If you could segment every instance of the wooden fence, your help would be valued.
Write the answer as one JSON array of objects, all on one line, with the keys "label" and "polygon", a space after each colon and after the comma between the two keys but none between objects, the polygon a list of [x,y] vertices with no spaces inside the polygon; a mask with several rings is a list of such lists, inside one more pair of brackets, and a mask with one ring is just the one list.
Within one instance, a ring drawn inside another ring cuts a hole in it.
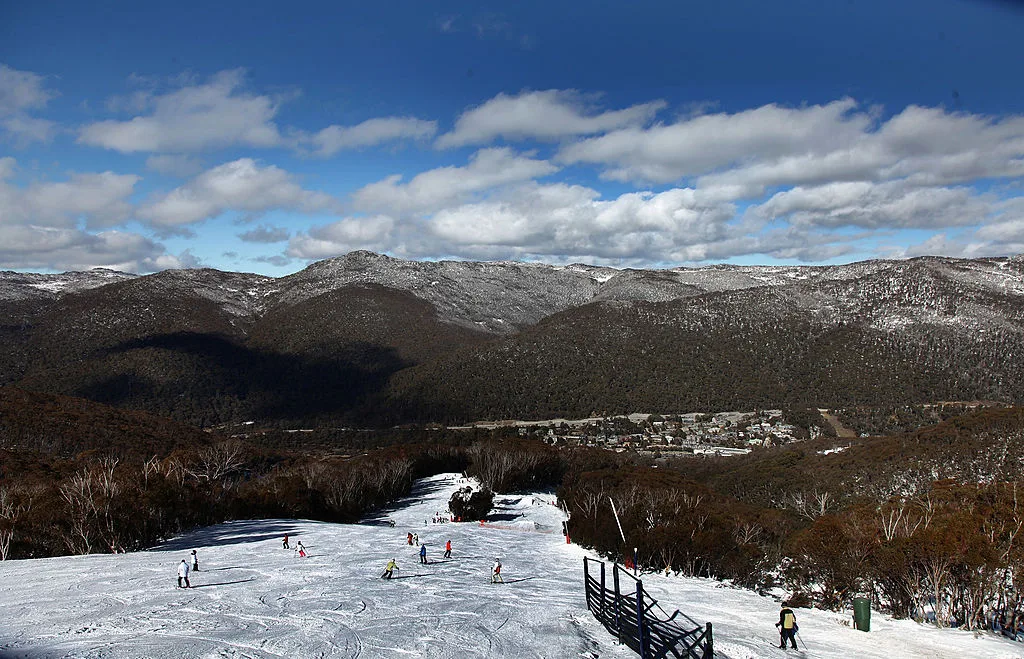
[{"label": "wooden fence", "polygon": [[[585,592],[588,608],[602,625],[622,643],[629,646],[644,659],[661,659],[671,657],[678,659],[714,659],[712,623],[701,626],[677,610],[669,616],[644,589],[642,582],[614,563],[611,572],[612,583],[608,584],[605,563],[584,557]],[[692,629],[686,628],[690,624],[698,625]]]}]

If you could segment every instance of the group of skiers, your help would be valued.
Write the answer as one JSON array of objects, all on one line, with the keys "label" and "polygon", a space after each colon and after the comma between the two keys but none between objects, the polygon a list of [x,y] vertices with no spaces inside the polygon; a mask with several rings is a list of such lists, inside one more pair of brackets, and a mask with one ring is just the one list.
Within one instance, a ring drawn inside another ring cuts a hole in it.
[{"label": "group of skiers", "polygon": [[[305,558],[307,554],[301,540],[299,540],[294,550],[298,552],[299,557]],[[283,549],[290,549],[289,538],[288,534],[285,534],[283,540]]]},{"label": "group of skiers", "polygon": [[[186,559],[182,559],[177,568],[178,588],[191,588],[190,579],[190,573],[200,571],[197,550],[193,549],[190,555],[191,561],[191,566]],[[295,550],[300,558],[304,558],[308,555],[301,540],[296,543]],[[283,540],[283,549],[290,549],[289,536],[285,534]]]},{"label": "group of skiers", "polygon": [[[428,564],[427,553],[427,544],[419,542],[418,534],[409,532],[407,535],[407,544],[420,546],[419,554],[420,564]],[[501,573],[502,565],[499,558],[496,557],[491,569],[491,583],[504,583]],[[396,558],[392,558],[387,563],[381,575],[382,579],[392,579],[394,571],[399,569]],[[445,550],[443,554],[443,558],[448,559],[452,557],[452,542],[449,538],[445,544]]]}]

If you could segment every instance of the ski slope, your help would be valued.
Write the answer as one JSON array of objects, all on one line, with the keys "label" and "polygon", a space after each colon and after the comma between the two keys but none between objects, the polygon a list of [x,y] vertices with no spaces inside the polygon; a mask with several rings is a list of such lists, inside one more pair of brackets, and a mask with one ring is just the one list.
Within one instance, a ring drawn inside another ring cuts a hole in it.
[{"label": "ski slope", "polygon": [[[430,523],[435,512],[443,512],[453,491],[459,487],[457,475],[442,475],[418,481],[411,497],[361,524],[340,525],[301,520],[234,521],[197,531],[145,552],[14,561],[0,563],[0,658],[8,658],[347,657],[636,657],[607,633],[587,612],[582,590],[582,548],[566,545],[560,531],[562,516],[548,495],[498,495],[492,525]],[[888,621],[875,611],[870,634],[843,627],[844,615],[797,609],[806,653],[775,649],[778,602],[712,581],[645,574],[644,584],[668,611],[679,608],[698,622],[714,623],[716,656],[731,659],[795,656],[847,659],[851,657],[1024,657],[1024,646],[992,635],[929,628],[909,621]],[[176,565],[195,548],[199,553],[201,572],[192,574],[192,589],[176,589]],[[419,565],[418,547],[406,544],[406,533],[415,532],[428,547],[429,565]],[[305,545],[310,556],[303,558],[281,546],[284,533]],[[490,584],[490,567],[495,557],[501,557],[506,584]],[[391,582],[378,578],[389,558],[396,558],[400,568]],[[447,539],[453,540],[453,558],[440,558]]]}]

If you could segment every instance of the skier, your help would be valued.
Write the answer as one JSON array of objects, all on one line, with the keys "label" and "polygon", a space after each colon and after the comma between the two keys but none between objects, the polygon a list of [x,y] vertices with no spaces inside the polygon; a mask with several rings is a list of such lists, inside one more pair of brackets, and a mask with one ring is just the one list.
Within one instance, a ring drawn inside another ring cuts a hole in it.
[{"label": "skier", "polygon": [[450,539],[446,541],[445,550],[443,557],[447,559],[451,557],[451,552],[452,550],[451,545],[451,541]]},{"label": "skier", "polygon": [[199,572],[199,564],[196,550],[192,550],[191,554],[192,558],[192,568],[191,568],[193,572]]},{"label": "skier", "polygon": [[286,534],[284,535],[283,544],[283,548],[285,549],[289,549],[288,535]]},{"label": "skier", "polygon": [[427,554],[426,544],[423,544],[420,549],[420,562],[423,564],[427,564],[426,552]]},{"label": "skier", "polygon": [[499,559],[496,556],[492,570],[491,583],[504,583],[503,579],[501,575],[501,569],[502,565]]},{"label": "skier", "polygon": [[298,555],[303,558],[307,556],[304,546],[302,544],[301,539],[297,544]]},{"label": "skier", "polygon": [[419,546],[420,544],[418,534],[413,534],[413,541],[416,546]]},{"label": "skier", "polygon": [[390,579],[392,578],[394,570],[399,569],[396,562],[396,559],[392,558],[387,564],[383,574],[382,573],[381,578]]},{"label": "skier", "polygon": [[[189,575],[189,566],[186,560],[183,558],[181,562],[178,566],[177,572],[178,580],[178,588],[190,588]],[[184,581],[184,586],[181,585]]]},{"label": "skier", "polygon": [[786,649],[786,643],[787,639],[791,641],[792,649],[797,649],[797,644],[795,636],[799,628],[796,622],[795,613],[789,608],[784,605],[780,612],[780,619],[775,625],[780,631],[780,649]]},{"label": "skier", "polygon": [[407,544],[411,546],[413,545],[413,535],[410,531],[407,535]]}]

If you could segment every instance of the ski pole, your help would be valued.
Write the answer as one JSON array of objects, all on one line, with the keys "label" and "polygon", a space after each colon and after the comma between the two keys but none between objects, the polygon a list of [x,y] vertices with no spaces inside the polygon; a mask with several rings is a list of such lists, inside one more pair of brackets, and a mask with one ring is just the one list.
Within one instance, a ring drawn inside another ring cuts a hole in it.
[{"label": "ski pole", "polygon": [[796,639],[800,640],[799,641],[800,646],[801,644],[803,650],[806,650],[806,643],[802,640],[802,636],[801,638],[798,631],[795,634]]}]

